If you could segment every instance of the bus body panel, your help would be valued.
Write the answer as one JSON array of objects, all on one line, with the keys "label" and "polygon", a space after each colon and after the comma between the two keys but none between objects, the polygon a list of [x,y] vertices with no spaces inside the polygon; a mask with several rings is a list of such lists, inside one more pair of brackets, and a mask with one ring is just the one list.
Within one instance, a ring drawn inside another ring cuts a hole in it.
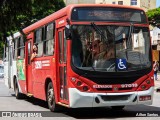
[{"label": "bus body panel", "polygon": [[19,92],[25,94],[27,94],[26,87],[26,81],[22,80],[18,80],[18,86],[20,90]]},{"label": "bus body panel", "polygon": [[6,61],[4,61],[4,76],[5,84],[8,88],[9,87],[8,82],[8,62]]},{"label": "bus body panel", "polygon": [[[10,63],[8,61],[4,61],[4,75],[5,85],[8,87],[13,89],[14,88],[14,84],[13,81],[14,77],[17,73],[16,66],[16,62],[14,59],[13,61],[9,61],[13,63],[12,64],[11,66]],[[11,56],[9,53],[8,54]]]},{"label": "bus body panel", "polygon": [[[12,65],[12,75],[11,79],[12,77],[11,84],[12,88],[14,88],[14,78],[17,78],[17,61],[15,60],[13,60]],[[20,90],[20,92],[21,92],[21,91]]]},{"label": "bus body panel", "polygon": [[9,86],[9,76],[8,78],[9,74],[8,70],[10,67],[10,80],[11,78],[10,83],[10,88],[13,89],[14,89],[14,82],[18,82],[17,83],[19,87],[19,92],[22,93],[26,93],[25,90],[25,86],[26,82],[24,81],[19,80],[17,76],[17,61],[13,60],[12,62],[12,66],[10,66],[8,62],[5,61],[4,64],[4,76],[5,84],[8,88]]},{"label": "bus body panel", "polygon": [[46,79],[48,79],[53,80],[54,74],[53,76],[54,71],[53,73],[53,68],[54,66],[52,61],[53,59],[52,55],[51,57],[35,58],[35,60],[31,63],[32,65],[32,75],[33,89],[33,93],[34,97],[40,98],[41,99],[46,100],[45,89],[45,83]]}]

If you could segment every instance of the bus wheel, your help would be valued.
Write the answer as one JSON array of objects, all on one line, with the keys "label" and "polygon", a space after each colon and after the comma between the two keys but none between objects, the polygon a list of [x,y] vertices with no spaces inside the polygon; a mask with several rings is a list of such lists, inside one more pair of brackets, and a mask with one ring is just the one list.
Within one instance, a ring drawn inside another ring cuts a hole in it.
[{"label": "bus wheel", "polygon": [[22,97],[22,95],[19,91],[18,85],[16,79],[15,81],[14,88],[16,99],[21,99]]},{"label": "bus wheel", "polygon": [[126,106],[112,106],[112,109],[115,110],[121,110]]},{"label": "bus wheel", "polygon": [[58,112],[60,110],[60,106],[56,104],[54,92],[53,86],[51,81],[48,85],[47,92],[47,100],[49,109],[53,112]]}]

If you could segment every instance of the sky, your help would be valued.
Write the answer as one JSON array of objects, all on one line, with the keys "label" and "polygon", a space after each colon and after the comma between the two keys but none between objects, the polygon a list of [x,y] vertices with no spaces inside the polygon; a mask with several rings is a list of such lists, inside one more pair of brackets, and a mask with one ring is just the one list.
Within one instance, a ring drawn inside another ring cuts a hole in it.
[{"label": "sky", "polygon": [[159,7],[160,5],[160,0],[156,0],[156,7]]}]

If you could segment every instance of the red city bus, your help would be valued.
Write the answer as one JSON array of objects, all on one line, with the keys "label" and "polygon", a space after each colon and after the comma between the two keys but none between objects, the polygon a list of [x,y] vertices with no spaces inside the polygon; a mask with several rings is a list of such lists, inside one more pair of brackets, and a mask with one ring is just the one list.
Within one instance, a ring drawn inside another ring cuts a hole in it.
[{"label": "red city bus", "polygon": [[[26,35],[27,40],[25,43],[24,50],[20,52],[16,53],[18,51],[18,47],[13,49],[13,55],[19,59],[15,59],[17,66],[17,73],[12,75],[13,84],[17,98],[20,98],[22,93],[37,98],[47,101],[50,110],[54,111],[58,110],[60,106],[63,106],[71,108],[90,107],[103,107],[110,106],[113,108],[121,109],[127,105],[147,104],[148,105],[152,104],[153,99],[154,85],[152,66],[152,60],[150,36],[149,25],[145,13],[142,9],[128,6],[112,5],[106,5],[98,4],[90,5],[70,5],[23,29],[23,31]],[[31,58],[33,45],[37,45],[38,49],[37,56],[31,62]],[[25,51],[24,58],[18,57],[19,54]],[[21,36],[18,40],[22,41]]]}]

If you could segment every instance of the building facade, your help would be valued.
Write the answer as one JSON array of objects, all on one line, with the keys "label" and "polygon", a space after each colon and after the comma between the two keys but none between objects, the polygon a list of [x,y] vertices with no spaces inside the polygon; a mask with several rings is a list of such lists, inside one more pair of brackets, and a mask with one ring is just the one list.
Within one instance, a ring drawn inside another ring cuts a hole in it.
[{"label": "building facade", "polygon": [[[157,45],[158,43],[159,40],[160,42],[160,29],[156,27],[155,26],[151,32],[153,33],[151,33],[152,41],[152,45]],[[159,50],[160,50],[160,49],[159,48]]]},{"label": "building facade", "polygon": [[151,30],[150,34],[151,32],[150,36],[151,34],[151,42],[152,46],[153,60],[153,61],[157,60],[155,61],[160,61],[160,29],[156,27],[155,27]]},{"label": "building facade", "polygon": [[96,0],[96,3],[99,4],[99,3],[102,4],[108,4],[106,3],[111,4],[117,4],[126,5],[139,7],[143,8],[145,11],[149,11],[148,10],[156,8],[156,0]]},{"label": "building facade", "polygon": [[146,11],[148,11],[148,10],[156,8],[156,0],[65,0],[63,1],[67,4],[65,5],[74,4],[118,4],[123,5],[134,6],[142,8]]},{"label": "building facade", "polygon": [[95,0],[64,0],[64,1],[66,5],[66,6],[70,4],[95,4]]}]

